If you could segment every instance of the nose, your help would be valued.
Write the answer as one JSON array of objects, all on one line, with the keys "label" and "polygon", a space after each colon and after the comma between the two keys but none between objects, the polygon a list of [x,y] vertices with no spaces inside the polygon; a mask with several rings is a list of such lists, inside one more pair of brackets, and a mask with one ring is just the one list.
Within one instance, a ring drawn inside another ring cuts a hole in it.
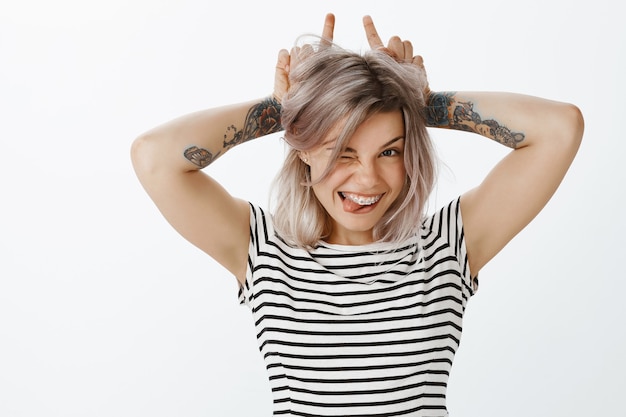
[{"label": "nose", "polygon": [[368,161],[364,161],[360,160],[356,165],[355,171],[353,174],[357,183],[365,189],[372,188],[378,184],[379,180],[379,172],[377,164],[374,162]]}]

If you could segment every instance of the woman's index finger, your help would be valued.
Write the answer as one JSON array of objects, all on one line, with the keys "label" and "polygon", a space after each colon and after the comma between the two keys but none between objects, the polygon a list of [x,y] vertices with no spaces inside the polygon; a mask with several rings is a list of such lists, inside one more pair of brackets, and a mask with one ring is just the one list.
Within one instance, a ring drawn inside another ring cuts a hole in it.
[{"label": "woman's index finger", "polygon": [[323,29],[322,34],[322,45],[328,46],[332,43],[333,39],[334,28],[335,22],[335,16],[331,13],[326,15]]},{"label": "woman's index finger", "polygon": [[381,39],[378,34],[373,22],[371,16],[367,15],[363,17],[363,23],[365,31],[366,36],[371,49],[378,49],[384,47],[384,45]]}]

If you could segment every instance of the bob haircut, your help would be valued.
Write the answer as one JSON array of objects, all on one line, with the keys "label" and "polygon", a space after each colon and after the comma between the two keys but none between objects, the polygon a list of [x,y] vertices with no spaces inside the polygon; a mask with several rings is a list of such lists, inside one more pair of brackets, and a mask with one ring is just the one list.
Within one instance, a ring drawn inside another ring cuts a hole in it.
[{"label": "bob haircut", "polygon": [[422,222],[424,208],[434,185],[436,173],[434,149],[426,129],[424,114],[426,81],[424,70],[411,63],[400,63],[384,52],[374,50],[361,54],[345,50],[334,45],[306,46],[301,51],[298,63],[290,74],[290,89],[283,98],[281,116],[287,150],[285,161],[274,182],[273,194],[276,206],[273,212],[275,229],[279,236],[289,244],[306,248],[316,247],[331,232],[332,224],[329,216],[314,194],[308,165],[299,159],[299,152],[311,150],[322,144],[333,129],[339,126],[340,132],[328,166],[317,181],[323,180],[331,171],[359,125],[372,115],[383,112],[402,111],[405,132],[404,164],[407,175],[404,186],[400,194],[373,230],[375,240],[399,243],[415,234]]}]

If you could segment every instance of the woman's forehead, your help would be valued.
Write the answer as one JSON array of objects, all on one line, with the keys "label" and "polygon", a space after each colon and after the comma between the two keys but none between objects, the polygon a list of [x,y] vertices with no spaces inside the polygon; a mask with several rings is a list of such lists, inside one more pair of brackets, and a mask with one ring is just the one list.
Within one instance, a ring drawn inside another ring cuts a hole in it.
[{"label": "woman's forehead", "polygon": [[370,115],[356,127],[352,133],[345,137],[342,137],[342,132],[347,122],[347,117],[337,122],[333,127],[330,132],[323,137],[317,147],[320,148],[350,147],[353,142],[364,136],[371,136],[369,142],[375,142],[382,147],[389,141],[394,141],[400,138],[404,138],[405,129],[404,126],[404,119],[401,111],[399,109],[394,111],[375,113]]}]

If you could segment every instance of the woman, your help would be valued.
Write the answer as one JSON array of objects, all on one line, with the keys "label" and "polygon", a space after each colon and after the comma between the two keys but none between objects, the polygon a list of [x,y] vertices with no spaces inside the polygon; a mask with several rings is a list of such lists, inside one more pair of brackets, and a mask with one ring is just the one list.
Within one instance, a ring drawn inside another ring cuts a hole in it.
[{"label": "woman", "polygon": [[[371,51],[361,56],[331,45],[335,17],[327,15],[320,46],[308,45],[279,53],[273,96],[198,112],[162,125],[136,139],[131,154],[138,178],[168,221],[187,239],[229,270],[240,283],[240,301],[252,308],[260,349],[270,375],[276,415],[312,416],[393,415],[446,416],[445,394],[450,367],[460,339],[463,313],[468,299],[476,291],[478,271],[540,211],[558,187],[577,151],[583,132],[583,117],[574,105],[508,93],[442,93],[429,91],[421,57],[413,55],[411,43],[393,36],[385,48],[368,16],[363,20]],[[426,127],[439,127],[477,133],[514,149],[492,170],[483,182],[428,218],[422,213],[434,182],[436,165]],[[200,170],[237,144],[283,130],[289,150],[277,179],[276,206],[272,214],[253,204],[234,197]]]}]

